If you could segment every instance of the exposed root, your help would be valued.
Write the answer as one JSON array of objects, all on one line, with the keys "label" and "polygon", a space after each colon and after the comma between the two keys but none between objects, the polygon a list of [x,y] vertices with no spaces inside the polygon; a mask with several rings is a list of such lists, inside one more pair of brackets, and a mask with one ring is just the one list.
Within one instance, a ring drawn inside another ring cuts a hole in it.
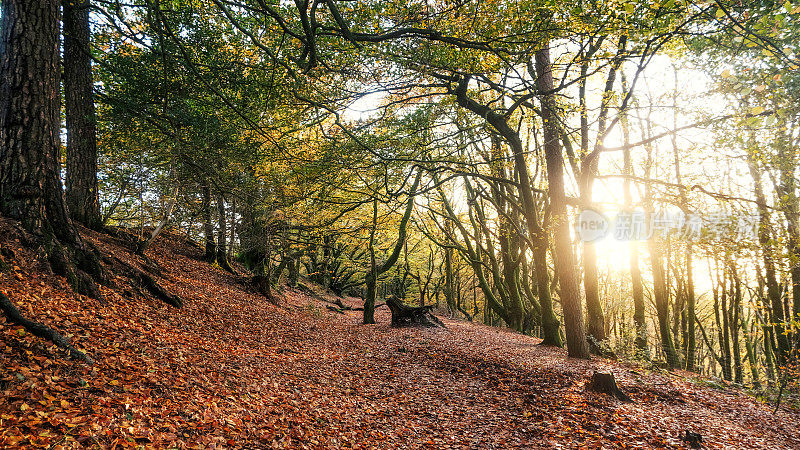
[{"label": "exposed root", "polygon": [[104,279],[102,266],[96,253],[88,250],[66,247],[57,241],[52,239],[45,241],[45,247],[50,265],[54,273],[65,277],[70,286],[78,293],[102,301],[103,297],[95,281]]},{"label": "exposed root", "polygon": [[9,321],[21,325],[32,334],[38,337],[49,340],[59,347],[67,351],[70,358],[91,364],[94,363],[93,359],[84,353],[72,346],[66,338],[46,325],[26,319],[6,295],[0,292],[0,307]]},{"label": "exposed root", "polygon": [[183,305],[183,299],[178,296],[171,293],[166,290],[148,274],[142,271],[139,271],[136,276],[137,280],[143,286],[152,294],[166,303],[177,308],[181,308]]}]

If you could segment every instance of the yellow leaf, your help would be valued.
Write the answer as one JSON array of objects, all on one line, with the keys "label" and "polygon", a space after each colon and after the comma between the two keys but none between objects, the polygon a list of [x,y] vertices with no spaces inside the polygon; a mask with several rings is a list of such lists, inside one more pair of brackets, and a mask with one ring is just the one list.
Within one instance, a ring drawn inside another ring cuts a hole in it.
[{"label": "yellow leaf", "polygon": [[750,111],[752,115],[757,115],[762,113],[765,111],[764,107],[761,106],[752,107]]}]

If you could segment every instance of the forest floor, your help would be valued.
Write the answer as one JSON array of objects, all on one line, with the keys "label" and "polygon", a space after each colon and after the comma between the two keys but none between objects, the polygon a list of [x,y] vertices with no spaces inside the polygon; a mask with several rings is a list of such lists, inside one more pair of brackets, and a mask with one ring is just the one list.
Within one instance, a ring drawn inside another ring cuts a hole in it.
[{"label": "forest floor", "polygon": [[[377,325],[360,326],[360,311],[335,312],[316,294],[309,296],[301,290],[285,290],[281,306],[274,306],[252,290],[242,276],[236,276],[201,261],[202,250],[174,234],[156,241],[148,256],[162,269],[160,283],[186,300],[181,310],[145,295],[119,276],[114,289],[102,286],[105,302],[74,295],[62,278],[54,276],[32,251],[20,245],[22,234],[8,221],[0,218],[0,245],[14,254],[0,274],[0,287],[24,314],[65,334],[97,361],[92,366],[67,360],[63,351],[0,318],[0,448],[34,447],[61,448],[105,447],[392,448],[623,448],[682,447],[684,430],[701,433],[705,448],[800,448],[800,413],[783,408],[778,412],[738,390],[713,388],[689,380],[690,373],[654,373],[637,366],[600,359],[584,361],[566,359],[566,351],[538,346],[538,339],[486,326],[445,319],[446,329],[390,329],[387,307],[378,308]],[[585,384],[594,370],[611,371],[634,402],[626,403],[586,390]],[[120,239],[87,231],[84,236],[109,256],[141,266]],[[344,302],[356,306],[355,298]]]}]

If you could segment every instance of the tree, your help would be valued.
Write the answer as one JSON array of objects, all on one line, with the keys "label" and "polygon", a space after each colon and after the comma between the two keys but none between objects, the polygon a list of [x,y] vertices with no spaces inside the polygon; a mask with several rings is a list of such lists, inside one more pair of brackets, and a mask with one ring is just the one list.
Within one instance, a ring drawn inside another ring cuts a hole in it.
[{"label": "tree", "polygon": [[540,94],[542,120],[544,124],[544,145],[548,179],[550,202],[552,210],[554,232],[553,237],[556,251],[555,260],[561,290],[560,295],[564,316],[568,352],[571,357],[580,358],[589,358],[589,352],[583,320],[583,311],[576,270],[576,263],[570,240],[569,222],[567,216],[563,168],[563,158],[556,115],[556,108],[551,61],[548,47],[546,45],[536,52],[536,62],[537,84]]},{"label": "tree", "polygon": [[92,57],[90,47],[89,0],[62,0],[63,5],[64,63],[63,71],[64,77],[63,81],[67,135],[66,158],[66,201],[71,217],[91,228],[97,228],[102,224],[98,197],[96,123],[93,96]]},{"label": "tree", "polygon": [[[20,221],[23,227],[38,237],[48,253],[48,259],[55,272],[65,276],[78,292],[100,298],[101,294],[86,270],[99,280],[103,276],[97,255],[85,248],[67,213],[60,177],[59,153],[60,149],[59,42],[59,3],[55,0],[32,1],[12,0],[2,2],[0,26],[0,136],[0,211],[3,215]],[[64,343],[56,333],[42,332],[40,325],[14,317],[15,307],[8,301],[3,301],[3,309],[7,316],[53,341],[63,347]],[[70,352],[76,357],[87,359],[82,353]]]},{"label": "tree", "polygon": [[392,251],[386,259],[381,264],[377,264],[375,256],[375,233],[377,225],[377,200],[373,200],[373,227],[371,232],[369,248],[370,252],[370,269],[366,276],[366,284],[367,290],[364,302],[363,321],[364,324],[371,324],[375,323],[374,315],[377,292],[377,282],[380,276],[392,268],[397,261],[404,246],[407,235],[408,225],[414,206],[414,198],[422,176],[422,172],[418,171],[409,192],[409,197],[402,217],[398,227],[398,236]]}]

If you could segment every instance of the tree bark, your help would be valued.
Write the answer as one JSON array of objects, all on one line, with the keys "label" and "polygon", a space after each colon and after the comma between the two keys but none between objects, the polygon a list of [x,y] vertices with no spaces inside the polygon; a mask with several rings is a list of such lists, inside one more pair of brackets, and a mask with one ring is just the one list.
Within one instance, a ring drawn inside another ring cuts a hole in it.
[{"label": "tree bark", "polygon": [[211,195],[211,190],[208,181],[204,180],[202,186],[201,214],[203,222],[204,239],[205,245],[205,259],[208,261],[213,263],[216,257],[216,244],[214,240],[214,229],[212,220]]},{"label": "tree bark", "polygon": [[653,276],[653,294],[654,296],[662,347],[666,361],[670,368],[680,368],[681,364],[680,359],[676,351],[670,328],[669,309],[669,293],[667,288],[665,271],[663,261],[657,244],[654,237],[648,241],[648,247],[650,254]]},{"label": "tree bark", "polygon": [[[60,176],[60,91],[59,30],[60,10],[58,0],[4,0],[0,5],[0,214],[19,221],[25,229],[40,237],[54,271],[64,277],[77,292],[102,299],[100,292],[92,278],[102,280],[102,267],[96,254],[85,247],[67,212]],[[7,298],[3,297],[2,308],[9,319],[21,324],[35,334],[68,349],[73,356],[81,358],[59,334],[48,328],[24,318]]]},{"label": "tree bark", "polygon": [[7,0],[2,2],[2,35],[0,42],[0,209],[5,216],[19,220],[28,231],[50,231],[60,239],[72,242],[76,240],[77,234],[68,218],[59,173],[60,123],[59,78],[59,2],[55,0]]},{"label": "tree bark", "polygon": [[552,93],[554,86],[549,51],[549,47],[545,46],[536,52],[537,89],[545,94],[540,95],[542,106],[541,114],[544,127],[544,146],[548,180],[550,202],[554,231],[554,242],[556,251],[554,255],[556,270],[559,280],[561,302],[564,315],[568,351],[569,357],[582,358],[590,358],[583,320],[582,302],[578,286],[575,259],[570,239],[569,221],[567,215],[563,168],[563,159],[557,121],[555,97]]},{"label": "tree bark", "polygon": [[370,257],[370,270],[366,278],[366,295],[362,320],[363,324],[375,324],[374,314],[377,292],[376,287],[378,275],[375,253],[375,237],[377,226],[377,199],[373,199],[373,204],[372,228],[371,229],[368,248]]},{"label": "tree bark", "polygon": [[220,194],[217,196],[218,218],[219,228],[218,235],[218,239],[216,251],[216,256],[217,264],[225,270],[229,272],[234,272],[228,260],[227,251],[227,221],[224,196]]},{"label": "tree bark", "polygon": [[96,123],[91,62],[89,12],[90,5],[89,0],[63,0],[64,65],[63,70],[64,77],[63,81],[67,135],[66,156],[66,174],[65,178],[67,207],[72,218],[91,228],[98,228],[102,223],[98,197]]},{"label": "tree bark", "polygon": [[[684,290],[686,306],[685,353],[685,366],[687,371],[693,371],[695,366],[696,352],[696,334],[695,323],[696,309],[695,304],[696,300],[695,295],[693,275],[693,246],[691,241],[687,241],[685,258],[686,274],[686,279]],[[680,169],[680,160],[677,139],[677,135],[673,132],[671,139],[677,184],[683,186],[683,182]],[[675,72],[675,85],[673,91],[673,129],[678,129],[678,121],[677,119],[679,110],[677,102],[678,84],[678,73],[676,67]],[[680,191],[680,207],[685,215],[690,214],[689,203],[685,188],[681,186]]]}]

